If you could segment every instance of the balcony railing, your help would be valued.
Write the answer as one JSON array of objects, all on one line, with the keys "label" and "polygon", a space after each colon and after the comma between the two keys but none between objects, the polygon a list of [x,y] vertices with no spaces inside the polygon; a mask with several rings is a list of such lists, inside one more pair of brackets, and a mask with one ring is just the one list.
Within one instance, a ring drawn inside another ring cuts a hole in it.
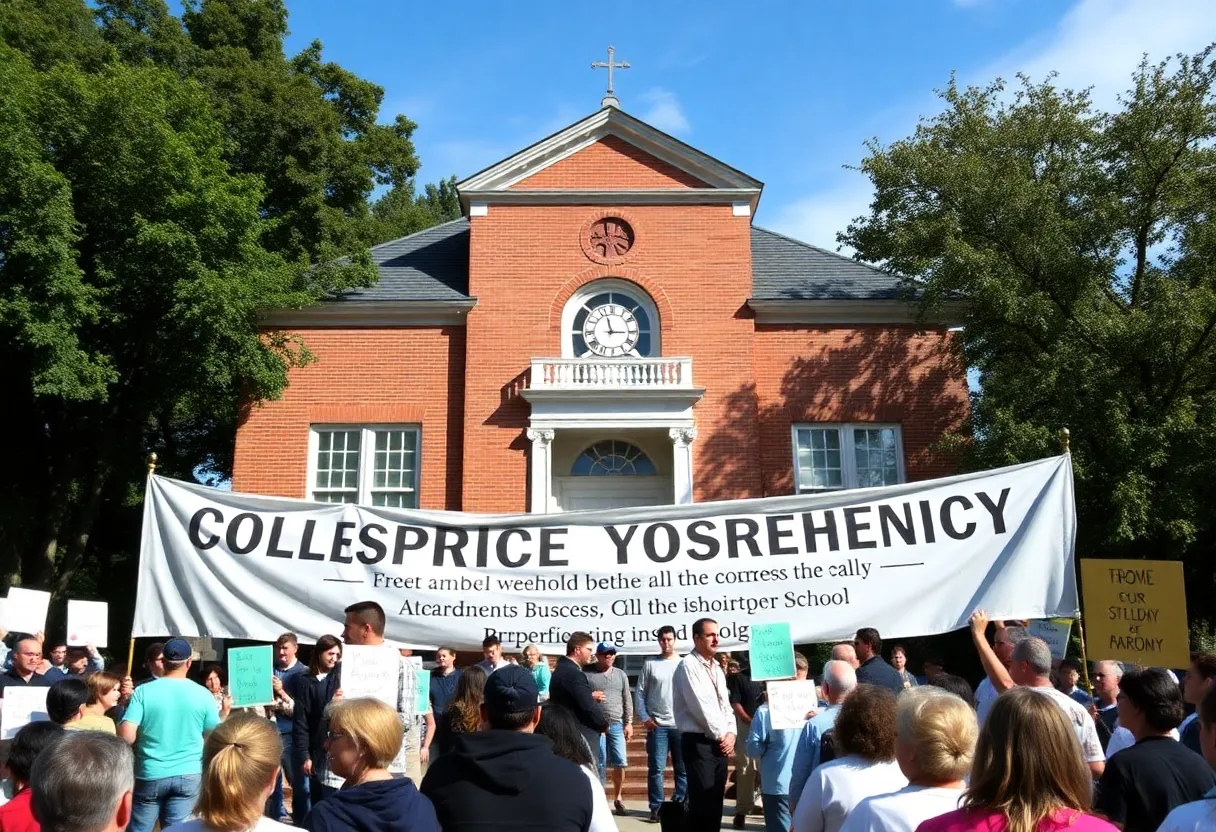
[{"label": "balcony railing", "polygon": [[531,361],[530,388],[556,390],[667,390],[692,389],[692,359],[688,357],[658,358],[618,358],[614,359],[574,358],[536,358]]}]

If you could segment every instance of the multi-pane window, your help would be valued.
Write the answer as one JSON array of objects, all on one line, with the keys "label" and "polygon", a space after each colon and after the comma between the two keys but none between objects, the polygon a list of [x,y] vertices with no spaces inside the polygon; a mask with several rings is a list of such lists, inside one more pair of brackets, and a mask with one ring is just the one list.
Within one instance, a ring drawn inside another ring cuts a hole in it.
[{"label": "multi-pane window", "polygon": [[322,502],[340,502],[403,508],[417,508],[419,430],[414,427],[378,426],[374,427],[313,427],[314,450],[310,480],[311,499]]},{"label": "multi-pane window", "polygon": [[866,424],[840,425],[797,425],[793,428],[797,491],[803,492],[892,485],[903,481],[901,440],[898,427]]}]

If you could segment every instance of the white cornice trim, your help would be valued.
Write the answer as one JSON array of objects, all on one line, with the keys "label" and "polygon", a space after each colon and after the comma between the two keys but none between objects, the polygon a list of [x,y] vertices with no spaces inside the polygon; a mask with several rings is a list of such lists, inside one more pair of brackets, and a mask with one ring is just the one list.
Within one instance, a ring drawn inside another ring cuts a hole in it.
[{"label": "white cornice trim", "polygon": [[[758,324],[833,324],[918,323],[917,310],[914,304],[903,300],[848,300],[762,299],[750,298],[747,303],[754,313]],[[948,326],[960,323],[963,317],[961,307],[953,306],[946,308],[942,314],[923,322],[935,326]]]},{"label": "white cornice trim", "polygon": [[265,327],[324,327],[331,328],[354,327],[399,327],[464,325],[469,311],[476,305],[476,298],[465,300],[437,301],[331,301],[296,310],[272,310],[264,314],[260,324]]},{"label": "white cornice trim", "polygon": [[759,198],[759,191],[754,189],[670,188],[663,189],[584,190],[580,189],[490,190],[477,192],[475,205],[529,205],[536,204],[559,205],[643,205],[666,204],[736,204],[742,202],[752,204]]},{"label": "white cornice trim", "polygon": [[457,187],[467,207],[468,196],[488,190],[492,191],[503,190],[610,135],[617,137],[715,188],[761,190],[763,183],[615,108],[604,108],[458,183]]}]

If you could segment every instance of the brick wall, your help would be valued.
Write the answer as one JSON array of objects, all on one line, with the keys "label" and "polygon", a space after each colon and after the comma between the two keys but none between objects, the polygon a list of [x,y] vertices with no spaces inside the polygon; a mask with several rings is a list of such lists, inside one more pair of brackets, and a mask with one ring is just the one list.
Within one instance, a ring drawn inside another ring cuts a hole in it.
[{"label": "brick wall", "polygon": [[465,508],[480,511],[523,511],[527,509],[527,403],[518,395],[531,357],[561,355],[560,306],[577,285],[597,275],[614,275],[632,280],[660,299],[662,351],[665,355],[692,355],[694,383],[708,389],[695,414],[701,430],[728,423],[740,431],[731,478],[719,477],[716,464],[701,464],[703,445],[694,444],[694,480],[697,500],[755,496],[760,487],[753,402],[740,404],[737,391],[749,389],[752,373],[751,345],[752,323],[741,311],[751,290],[749,219],[732,215],[731,206],[632,206],[621,211],[635,229],[637,255],[619,267],[596,266],[582,253],[580,231],[598,209],[590,207],[491,206],[488,216],[471,220],[470,259],[470,293],[479,299],[468,319],[469,376],[466,383]]},{"label": "brick wall", "polygon": [[462,415],[465,368],[465,328],[457,327],[374,329],[306,329],[296,333],[316,356],[314,364],[293,371],[282,398],[253,407],[237,431],[233,486],[238,491],[302,498],[306,496],[308,432],[310,424],[412,423],[421,425],[421,473],[419,502],[420,508],[457,510],[461,508]]},{"label": "brick wall", "polygon": [[755,367],[765,496],[794,493],[792,424],[798,422],[889,422],[901,424],[906,475],[910,481],[946,476],[955,472],[953,459],[930,448],[944,433],[964,425],[968,412],[968,394],[964,370],[951,348],[951,335],[943,330],[923,332],[914,327],[889,325],[815,327],[759,325],[755,337]]},{"label": "brick wall", "polygon": [[561,160],[515,184],[512,188],[524,190],[569,188],[590,189],[639,189],[685,187],[707,187],[704,183],[681,169],[653,157],[615,136],[608,136],[565,159]]},{"label": "brick wall", "polygon": [[[940,435],[964,422],[967,412],[965,373],[950,352],[948,333],[905,326],[817,327],[756,325],[745,303],[751,293],[749,218],[733,216],[731,206],[630,206],[611,212],[596,206],[492,206],[487,216],[470,219],[470,294],[479,300],[463,327],[346,330],[316,329],[299,332],[319,361],[294,373],[282,399],[254,408],[238,431],[234,485],[238,490],[297,497],[305,496],[308,425],[321,422],[422,422],[421,507],[484,512],[520,512],[528,510],[528,404],[521,396],[531,358],[561,355],[561,308],[574,291],[595,278],[611,276],[634,282],[653,297],[659,310],[663,355],[693,357],[693,381],[707,391],[694,410],[699,436],[693,446],[694,499],[701,501],[787,494],[793,491],[792,422],[888,421],[901,424],[907,475],[916,480],[953,473],[953,461],[929,448]],[[557,188],[698,186],[690,177],[614,139],[607,138],[516,186]],[[581,237],[589,222],[609,212],[625,217],[633,227],[637,243],[626,263],[616,266],[595,264],[583,253]]]}]

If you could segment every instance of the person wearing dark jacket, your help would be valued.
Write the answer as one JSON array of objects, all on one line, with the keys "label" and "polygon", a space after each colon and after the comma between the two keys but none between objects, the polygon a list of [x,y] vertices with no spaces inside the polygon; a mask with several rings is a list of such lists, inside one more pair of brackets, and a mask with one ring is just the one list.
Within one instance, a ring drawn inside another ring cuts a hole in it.
[{"label": "person wearing dark jacket", "polygon": [[314,648],[308,671],[293,678],[290,693],[294,701],[292,718],[293,749],[294,763],[309,779],[309,794],[312,802],[320,801],[334,789],[323,786],[322,773],[326,766],[324,709],[331,702],[339,684],[339,674],[334,672],[341,655],[341,642],[331,634],[318,639]]},{"label": "person wearing dark jacket", "polygon": [[453,751],[433,762],[422,784],[422,795],[431,801],[444,832],[492,829],[532,830],[536,832],[585,832],[590,829],[593,811],[592,783],[578,765],[554,754],[552,741],[533,732],[541,718],[539,696],[531,671],[513,664],[492,673],[486,683],[481,713],[488,730],[456,736]]},{"label": "person wearing dark jacket", "polygon": [[601,692],[593,693],[583,668],[591,662],[594,654],[594,641],[588,633],[576,632],[567,640],[567,656],[558,659],[550,681],[550,700],[564,706],[574,714],[580,723],[580,730],[592,750],[598,748],[600,735],[608,730],[608,721],[600,704],[605,695]]},{"label": "person wearing dark jacket", "polygon": [[303,826],[314,832],[442,832],[432,802],[420,793],[408,777],[392,775],[387,769],[400,752],[404,736],[402,723],[395,709],[377,699],[357,698],[334,703],[330,708],[328,737],[325,743],[331,772],[345,780],[344,785],[312,808]]},{"label": "person wearing dark jacket", "polygon": [[871,684],[887,688],[898,695],[905,690],[903,677],[881,656],[882,641],[878,632],[875,628],[864,628],[857,631],[854,641],[854,646],[860,665],[856,670],[857,682]]}]

